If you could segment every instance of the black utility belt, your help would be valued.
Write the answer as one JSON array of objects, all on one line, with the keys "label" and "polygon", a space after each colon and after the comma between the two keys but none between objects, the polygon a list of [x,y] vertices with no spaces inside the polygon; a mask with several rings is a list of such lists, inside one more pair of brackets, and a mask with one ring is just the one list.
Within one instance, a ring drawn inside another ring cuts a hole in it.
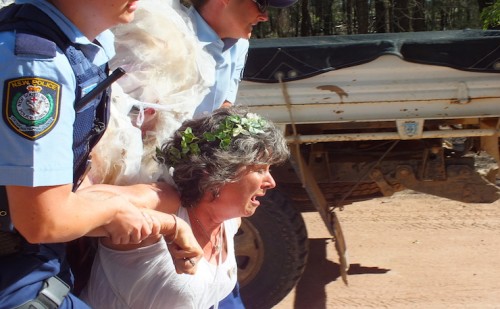
[{"label": "black utility belt", "polygon": [[24,243],[25,242],[21,235],[17,233],[11,232],[0,231],[0,257],[9,255],[17,253],[23,251]]},{"label": "black utility belt", "polygon": [[40,244],[31,244],[26,241],[18,232],[12,232],[0,231],[0,257],[2,257],[17,254],[37,254],[40,250]]},{"label": "black utility belt", "polygon": [[[28,301],[17,307],[12,309],[57,309],[61,304],[70,291],[69,285],[55,275],[45,280],[41,289],[36,298]],[[38,245],[30,244],[18,233],[14,232],[10,232],[0,231],[0,257],[18,254],[27,254],[37,252],[39,247]]]},{"label": "black utility belt", "polygon": [[68,294],[71,288],[61,279],[56,276],[53,276],[44,281],[43,287],[36,298],[32,300],[30,300],[19,306],[12,309],[57,309],[62,303],[64,299]]}]

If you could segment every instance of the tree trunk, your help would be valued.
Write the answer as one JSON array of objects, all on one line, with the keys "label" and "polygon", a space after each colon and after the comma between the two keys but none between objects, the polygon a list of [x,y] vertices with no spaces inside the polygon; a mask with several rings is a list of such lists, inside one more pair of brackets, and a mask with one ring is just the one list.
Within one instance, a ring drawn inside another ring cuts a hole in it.
[{"label": "tree trunk", "polygon": [[314,2],[316,9],[316,15],[318,18],[318,25],[315,27],[317,34],[330,35],[334,34],[334,27],[335,27],[334,23],[333,8],[332,9],[333,4],[333,0],[315,0]]},{"label": "tree trunk", "polygon": [[358,29],[357,33],[360,34],[364,34],[368,33],[369,19],[368,1],[364,0],[356,0],[355,4],[356,6],[356,13]]},{"label": "tree trunk", "polygon": [[443,30],[447,29],[448,23],[448,14],[444,9],[440,9],[440,29],[438,30]]},{"label": "tree trunk", "polygon": [[300,4],[301,6],[301,12],[302,18],[300,35],[303,36],[310,36],[312,32],[312,26],[311,19],[309,11],[309,0],[302,0]]},{"label": "tree trunk", "polygon": [[393,22],[394,32],[406,32],[411,31],[410,24],[410,18],[409,5],[408,0],[394,0],[394,15]]},{"label": "tree trunk", "polygon": [[486,7],[494,4],[494,0],[477,0],[478,4],[479,12],[481,13],[484,8]]},{"label": "tree trunk", "polygon": [[353,20],[353,5],[352,1],[354,0],[344,0],[344,10],[345,18],[346,30],[347,34],[353,34],[353,27],[354,29]]},{"label": "tree trunk", "polygon": [[413,11],[413,19],[412,17],[413,25],[413,31],[426,31],[425,14],[425,0],[415,0],[415,3]]},{"label": "tree trunk", "polygon": [[276,21],[277,19],[276,31],[278,35],[278,37],[288,37],[290,32],[291,24],[291,18],[290,20],[291,13],[290,13],[288,8],[279,10],[278,9]]},{"label": "tree trunk", "polygon": [[387,24],[387,18],[385,2],[384,0],[375,0],[375,18],[374,31],[377,33],[386,33],[388,30],[386,26]]}]

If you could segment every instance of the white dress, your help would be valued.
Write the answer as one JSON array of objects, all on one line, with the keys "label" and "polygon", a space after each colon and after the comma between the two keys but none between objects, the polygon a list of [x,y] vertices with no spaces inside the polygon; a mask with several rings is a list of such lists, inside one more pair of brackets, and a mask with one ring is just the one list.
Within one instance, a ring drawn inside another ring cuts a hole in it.
[{"label": "white dress", "polygon": [[[224,224],[228,254],[226,260],[219,266],[214,265],[202,258],[198,263],[196,275],[176,274],[171,256],[163,239],[154,245],[129,251],[116,251],[100,245],[93,266],[89,283],[82,293],[81,298],[93,308],[114,309],[132,308],[143,309],[174,308],[207,309],[225,298],[235,287],[237,279],[237,266],[234,251],[234,236],[238,229],[237,220],[227,220]],[[180,208],[178,216],[190,224],[186,208]]]}]

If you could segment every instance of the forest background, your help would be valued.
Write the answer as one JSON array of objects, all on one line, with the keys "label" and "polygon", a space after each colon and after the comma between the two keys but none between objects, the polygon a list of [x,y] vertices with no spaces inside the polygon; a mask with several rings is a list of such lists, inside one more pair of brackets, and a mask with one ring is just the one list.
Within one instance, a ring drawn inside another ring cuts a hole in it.
[{"label": "forest background", "polygon": [[360,34],[375,33],[406,32],[475,29],[500,29],[500,0],[300,0],[294,5],[285,9],[269,9],[269,22],[258,24],[253,31],[253,38],[287,37]]}]

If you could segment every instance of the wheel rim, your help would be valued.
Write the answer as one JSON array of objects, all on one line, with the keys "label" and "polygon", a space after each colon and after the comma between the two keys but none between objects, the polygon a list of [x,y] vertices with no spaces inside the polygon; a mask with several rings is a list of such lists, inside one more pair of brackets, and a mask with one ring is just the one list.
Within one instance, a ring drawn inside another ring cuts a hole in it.
[{"label": "wheel rim", "polygon": [[236,259],[238,266],[238,280],[241,286],[244,286],[253,279],[261,267],[264,261],[264,247],[262,239],[257,229],[247,219],[243,219],[239,230],[235,237],[235,249]]}]

